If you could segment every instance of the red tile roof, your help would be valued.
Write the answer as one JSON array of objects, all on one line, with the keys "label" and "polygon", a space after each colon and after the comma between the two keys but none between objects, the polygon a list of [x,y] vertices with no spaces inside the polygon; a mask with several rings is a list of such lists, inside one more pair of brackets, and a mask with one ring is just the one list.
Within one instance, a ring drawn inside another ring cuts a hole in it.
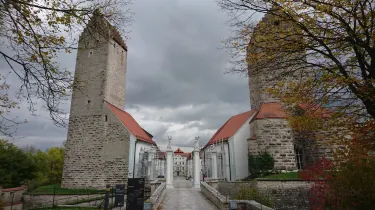
[{"label": "red tile roof", "polygon": [[253,135],[253,136],[247,139],[248,140],[256,140],[257,139],[256,135]]},{"label": "red tile roof", "polygon": [[166,158],[166,156],[165,152],[159,151],[158,153],[157,151],[157,155],[158,159],[162,159],[162,160]]},{"label": "red tile roof", "polygon": [[177,155],[184,157],[189,157],[190,153],[174,153]]},{"label": "red tile roof", "polygon": [[174,150],[175,155],[177,153],[185,153],[179,148],[175,151]]},{"label": "red tile roof", "polygon": [[2,192],[12,192],[25,190],[25,187],[23,186],[19,187],[11,188],[4,188],[3,187]]},{"label": "red tile roof", "polygon": [[130,114],[120,109],[106,101],[105,102],[105,103],[108,107],[118,118],[131,133],[139,140],[156,145],[156,144],[150,137],[142,128]]},{"label": "red tile roof", "polygon": [[246,112],[245,112],[231,117],[212,137],[204,147],[205,148],[210,145],[220,141],[222,140],[226,141],[227,140],[234,135],[239,128],[251,117],[254,112],[255,114],[255,110],[251,110]]},{"label": "red tile roof", "polygon": [[255,119],[275,118],[286,118],[287,116],[283,108],[279,102],[272,102],[270,103],[263,103],[260,108],[259,111],[256,116]]},{"label": "red tile roof", "polygon": [[330,110],[320,106],[319,104],[299,104],[298,106],[306,112],[306,113],[311,115],[311,116],[323,118],[327,118],[331,117],[333,113],[332,110]]}]

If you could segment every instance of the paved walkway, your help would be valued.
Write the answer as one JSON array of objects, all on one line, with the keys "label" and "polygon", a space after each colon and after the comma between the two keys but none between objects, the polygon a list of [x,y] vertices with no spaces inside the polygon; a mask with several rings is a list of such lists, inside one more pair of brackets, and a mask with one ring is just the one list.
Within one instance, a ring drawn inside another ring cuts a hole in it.
[{"label": "paved walkway", "polygon": [[167,189],[166,194],[162,203],[161,208],[163,210],[217,210],[217,208],[208,200],[205,197],[200,191],[200,189],[196,189],[192,188],[192,181],[184,179],[186,177],[174,177],[174,189]]}]

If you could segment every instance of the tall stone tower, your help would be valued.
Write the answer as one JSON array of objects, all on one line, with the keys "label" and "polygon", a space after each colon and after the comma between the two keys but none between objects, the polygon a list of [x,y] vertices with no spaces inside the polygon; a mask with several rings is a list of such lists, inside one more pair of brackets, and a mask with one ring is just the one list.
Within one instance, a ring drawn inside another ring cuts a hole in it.
[{"label": "tall stone tower", "polygon": [[[302,65],[306,55],[303,50],[298,51],[298,45],[291,47],[285,46],[291,43],[303,43],[303,37],[296,36],[293,31],[297,30],[293,23],[284,20],[280,20],[280,17],[272,14],[265,14],[254,30],[247,49],[248,57],[248,73],[250,96],[250,104],[252,109],[259,109],[262,104],[265,103],[280,102],[279,98],[274,97],[267,92],[267,89],[272,88],[280,81],[287,83],[294,81],[298,81],[309,78],[308,69],[302,68],[307,65]],[[286,38],[289,34],[293,34],[293,36]],[[291,51],[296,50],[296,52]]]},{"label": "tall stone tower", "polygon": [[128,167],[129,140],[130,136],[129,132],[107,106],[107,102],[113,105],[122,111],[125,104],[125,90],[127,47],[120,34],[108,21],[99,14],[96,14],[91,20],[80,36],[76,61],[75,78],[71,104],[70,115],[62,181],[62,187],[69,188],[89,188],[104,189],[106,184],[126,184],[127,181]]},{"label": "tall stone tower", "polygon": [[[265,61],[259,60],[255,60],[257,61],[248,62],[248,73],[250,96],[250,101],[251,109],[259,109],[263,103],[275,102],[279,102],[279,99],[273,97],[266,92],[267,88],[271,88],[275,84],[274,75],[269,73],[273,70],[268,71],[270,64]],[[259,35],[267,34],[267,31],[276,26],[272,26],[272,21],[273,17],[267,13],[262,19],[254,30],[253,36],[248,46],[248,54],[261,54],[263,50],[262,45],[266,44],[256,38]]]}]

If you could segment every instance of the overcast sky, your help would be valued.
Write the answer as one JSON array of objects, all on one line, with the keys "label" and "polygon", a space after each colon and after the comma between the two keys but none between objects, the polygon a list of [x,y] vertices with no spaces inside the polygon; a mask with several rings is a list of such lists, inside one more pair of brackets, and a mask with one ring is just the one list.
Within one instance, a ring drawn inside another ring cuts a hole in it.
[{"label": "overcast sky", "polygon": [[[200,136],[200,145],[206,144],[216,130],[232,116],[250,109],[248,93],[247,79],[238,75],[223,74],[227,69],[229,55],[223,50],[219,50],[222,41],[230,35],[230,28],[226,23],[228,16],[220,10],[214,0],[134,0],[131,8],[135,14],[133,23],[130,27],[130,38],[127,42],[128,48],[128,58],[126,88],[126,104],[125,108],[138,122],[145,129],[152,134],[159,145],[165,145],[168,134],[173,136],[172,144],[186,147],[193,146],[193,137]],[[13,140],[19,145],[33,145],[39,148],[43,149],[53,146],[58,146],[66,139],[67,129],[55,127],[41,109],[37,117],[31,116],[22,105],[21,109],[13,113],[22,119],[26,118],[29,122],[20,126]],[[59,57],[60,62],[68,68],[73,70],[75,65],[75,53]],[[2,72],[7,70],[2,64]],[[69,107],[69,101],[65,107]],[[13,80],[12,85],[17,83]]]}]

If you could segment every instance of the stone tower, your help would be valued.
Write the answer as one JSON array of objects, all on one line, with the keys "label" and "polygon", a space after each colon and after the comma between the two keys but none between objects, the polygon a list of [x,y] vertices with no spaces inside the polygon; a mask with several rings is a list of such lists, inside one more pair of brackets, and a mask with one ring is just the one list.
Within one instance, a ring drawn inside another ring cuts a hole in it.
[{"label": "stone tower", "polygon": [[314,72],[308,69],[305,63],[306,55],[303,46],[304,39],[294,32],[299,29],[291,22],[286,19],[280,20],[283,14],[281,12],[278,16],[270,14],[266,14],[258,24],[253,33],[247,51],[248,55],[248,72],[251,109],[256,109],[257,115],[250,121],[250,132],[252,135],[248,140],[248,150],[250,155],[257,155],[259,152],[266,151],[274,157],[275,161],[274,168],[278,170],[289,170],[302,169],[307,165],[312,163],[319,158],[330,155],[331,150],[320,141],[316,141],[314,135],[295,132],[287,121],[287,115],[286,108],[300,109],[305,112],[309,107],[302,104],[285,104],[281,103],[279,98],[275,98],[268,93],[266,89],[271,89],[279,82],[283,82],[285,86],[293,82],[302,82],[314,77]]},{"label": "stone tower", "polygon": [[67,141],[65,151],[64,165],[62,181],[62,187],[69,188],[89,188],[104,189],[106,184],[127,184],[129,143],[130,133],[110,110],[107,106],[108,102],[123,111],[125,103],[125,91],[127,47],[120,34],[111,24],[97,13],[90,21],[79,37],[78,49],[76,61],[75,77],[71,105]]},{"label": "stone tower", "polygon": [[300,51],[292,54],[287,48],[282,46],[290,44],[290,39],[297,42],[303,43],[303,38],[296,36],[285,38],[288,33],[292,33],[296,30],[293,23],[280,19],[279,17],[271,14],[265,14],[254,30],[253,34],[248,46],[247,53],[253,55],[248,57],[248,72],[250,96],[250,104],[252,109],[259,109],[262,104],[265,103],[280,102],[279,98],[276,98],[268,93],[267,89],[271,88],[281,81],[288,83],[289,82],[308,78],[307,74],[308,70],[301,67],[306,54]]}]

